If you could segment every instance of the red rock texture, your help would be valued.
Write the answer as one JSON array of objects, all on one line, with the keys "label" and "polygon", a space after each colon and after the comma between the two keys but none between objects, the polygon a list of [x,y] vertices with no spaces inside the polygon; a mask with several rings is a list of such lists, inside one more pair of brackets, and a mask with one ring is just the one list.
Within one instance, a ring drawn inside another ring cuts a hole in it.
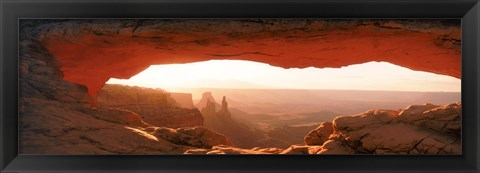
[{"label": "red rock texture", "polygon": [[77,20],[21,21],[19,78],[19,154],[164,154],[195,153],[218,154],[276,153],[287,154],[350,154],[355,153],[378,154],[392,153],[401,154],[461,154],[461,103],[439,106],[427,104],[411,106],[403,110],[375,110],[352,116],[336,117],[332,123],[333,132],[322,145],[294,145],[283,151],[277,148],[261,148],[243,149],[232,147],[228,138],[203,127],[180,128],[176,129],[155,126],[147,123],[136,113],[115,108],[91,107],[91,97],[86,93],[95,94],[110,77],[129,78],[152,64],[182,63],[212,59],[242,59],[263,62],[282,67],[336,67],[370,61],[386,61],[414,69],[448,75],[460,78],[460,29],[458,23],[451,23],[445,20],[427,21],[371,21],[275,20],[198,20],[192,21],[174,20]]},{"label": "red rock texture", "polygon": [[[92,107],[90,97],[85,86],[69,82],[62,79],[63,75],[59,68],[59,62],[44,48],[34,40],[22,38],[19,48],[20,52],[19,101],[19,153],[24,154],[179,154],[191,149],[209,149],[215,145],[232,145],[225,136],[218,134],[203,127],[192,127],[172,129],[165,127],[158,127],[147,123],[141,116],[134,112],[121,109],[105,107]],[[151,97],[145,99],[139,103],[158,101],[158,99]],[[199,119],[202,117],[197,109]],[[174,117],[167,120],[176,120]]]},{"label": "red rock texture", "polygon": [[385,61],[415,70],[430,72],[452,76],[457,78],[461,78],[461,36],[459,20],[344,20],[294,19],[204,20],[63,20],[44,22],[35,26],[35,36],[62,65],[61,70],[66,80],[87,86],[91,95],[96,93],[109,78],[128,78],[142,71],[152,64],[186,63],[216,59],[231,59],[257,61],[285,68],[326,67],[338,68],[344,66],[372,61]]},{"label": "red rock texture", "polygon": [[[439,106],[430,104],[418,105],[412,105],[402,110],[373,110],[353,116],[339,116],[334,119],[332,123],[327,123],[332,126],[327,129],[325,123],[318,128],[309,133],[305,139],[306,145],[299,147],[308,148],[301,151],[308,151],[309,154],[351,154],[355,153],[360,154],[461,154],[461,126],[462,112],[461,103],[457,102],[452,104]],[[325,136],[329,137],[323,142],[312,142],[312,133],[321,134],[315,136],[323,140]],[[298,151],[290,149],[290,152]]]}]

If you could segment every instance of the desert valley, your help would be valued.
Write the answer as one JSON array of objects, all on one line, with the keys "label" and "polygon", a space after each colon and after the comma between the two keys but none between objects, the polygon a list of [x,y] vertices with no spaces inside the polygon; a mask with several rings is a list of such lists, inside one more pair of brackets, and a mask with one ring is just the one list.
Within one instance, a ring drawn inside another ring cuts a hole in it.
[{"label": "desert valley", "polygon": [[[261,89],[252,89],[198,88],[189,90],[196,92],[202,92],[200,98],[194,101],[191,93],[170,93],[166,90],[131,86],[108,84],[101,89],[96,98],[99,105],[119,109],[127,110],[137,113],[148,124],[155,126],[174,128],[202,126],[225,137],[228,142],[221,146],[228,149],[211,150],[189,150],[185,152],[195,154],[203,153],[224,153],[228,154],[256,152],[247,150],[255,148],[259,150],[270,150],[280,153],[308,154],[309,145],[317,146],[316,150],[320,150],[318,145],[322,145],[330,139],[330,135],[339,135],[340,129],[333,129],[335,121],[335,127],[356,128],[354,133],[365,133],[360,136],[371,135],[366,130],[373,130],[379,127],[362,127],[357,123],[374,124],[378,123],[386,129],[400,127],[412,133],[423,131],[414,125],[423,124],[425,130],[437,125],[437,130],[444,128],[451,128],[459,125],[461,106],[458,102],[461,94],[453,92],[410,92],[374,91],[313,90]],[[412,119],[411,123],[403,124],[409,121],[407,115],[422,112],[427,112],[436,109],[444,111],[438,116],[448,119],[435,121],[434,112],[420,119]],[[391,140],[397,137],[405,135],[406,131],[395,131],[386,138],[380,140]],[[419,140],[414,137],[405,141],[397,141],[391,145],[408,145],[414,141]],[[368,151],[358,151],[366,154],[380,152],[375,149]],[[397,123],[389,123],[398,118]],[[415,126],[402,127],[408,124]],[[445,152],[436,149],[435,152]],[[345,150],[343,154],[350,154]],[[402,151],[407,153],[413,151]],[[389,151],[393,153],[399,151]],[[412,103],[417,105],[408,105]]]}]

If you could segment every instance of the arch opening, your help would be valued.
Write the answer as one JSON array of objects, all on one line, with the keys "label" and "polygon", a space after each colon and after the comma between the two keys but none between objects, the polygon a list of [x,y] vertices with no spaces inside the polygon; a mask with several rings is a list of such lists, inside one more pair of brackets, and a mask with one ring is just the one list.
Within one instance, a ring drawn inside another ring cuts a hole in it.
[{"label": "arch opening", "polygon": [[[155,93],[167,93],[162,95],[171,98],[172,102],[164,101],[160,105],[157,100],[156,106],[167,105],[199,110],[203,118],[203,123],[199,123],[216,132],[226,135],[236,145],[242,148],[263,147],[273,147],[284,148],[293,143],[301,143],[305,133],[318,126],[319,122],[325,121],[332,122],[336,116],[357,114],[371,110],[383,110],[403,108],[412,105],[419,105],[427,103],[438,105],[460,102],[460,80],[451,76],[413,70],[385,62],[370,62],[338,68],[318,68],[312,67],[287,69],[253,61],[231,60],[210,60],[198,62],[181,64],[153,65],[128,79],[120,79],[110,78],[96,96],[98,103],[104,106],[116,106],[134,111],[137,109],[126,105],[135,104],[139,105],[152,103],[140,103],[136,100],[150,100]],[[281,141],[275,144],[263,141],[264,138]],[[139,95],[135,99],[128,99],[125,95]],[[145,115],[151,115],[143,108],[140,112]],[[161,124],[166,127],[171,124]]]},{"label": "arch opening", "polygon": [[339,68],[317,68],[313,67],[301,68],[292,68],[288,69],[272,66],[268,64],[250,61],[234,60],[211,60],[207,61],[181,64],[153,65],[128,79],[111,78],[105,83],[110,84],[119,84],[152,88],[160,88],[175,92],[186,91],[190,88],[214,88],[237,89],[305,89],[354,90],[376,90],[399,91],[447,92],[460,92],[460,80],[450,76],[412,70],[386,62],[370,62],[359,64],[351,65]]}]

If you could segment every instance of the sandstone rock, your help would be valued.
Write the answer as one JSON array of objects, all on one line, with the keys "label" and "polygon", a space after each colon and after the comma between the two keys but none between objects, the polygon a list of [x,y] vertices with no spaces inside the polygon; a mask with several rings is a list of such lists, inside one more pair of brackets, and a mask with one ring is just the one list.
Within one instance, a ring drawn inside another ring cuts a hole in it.
[{"label": "sandstone rock", "polygon": [[461,105],[462,104],[458,103],[451,104],[442,106],[437,106],[429,104],[427,105],[421,105],[411,106],[405,110],[401,112],[399,120],[413,125],[418,126],[429,128],[438,131],[442,131],[452,133],[459,133],[461,129]]},{"label": "sandstone rock", "polygon": [[381,127],[385,124],[389,123],[391,121],[396,117],[398,112],[393,110],[378,110],[376,111],[369,111],[358,115],[352,116],[342,116],[336,117],[333,121],[333,125],[335,133],[337,133],[343,136],[349,145],[353,146],[357,146],[363,137],[369,134],[373,130],[377,128]]},{"label": "sandstone rock", "polygon": [[329,137],[333,132],[333,128],[332,125],[334,125],[330,122],[324,121],[320,126],[313,130],[308,133],[304,139],[305,146],[306,145],[323,145],[323,144]]},{"label": "sandstone rock", "polygon": [[436,107],[438,107],[434,105],[428,103],[424,105],[413,105],[409,106],[405,109],[400,112],[399,114],[403,119],[414,118],[426,111],[432,109]]},{"label": "sandstone rock", "polygon": [[184,128],[180,128],[176,130],[180,133],[182,133],[187,134],[193,136],[197,136],[204,146],[208,148],[217,145],[232,145],[232,144],[229,140],[229,139],[222,135],[212,131],[204,127],[200,127]]},{"label": "sandstone rock", "polygon": [[221,108],[217,110],[217,104],[214,100],[210,92],[205,92],[201,100],[197,103],[197,107],[204,104],[206,106],[201,108],[201,113],[204,118],[204,126],[214,131],[222,134],[226,136],[230,139],[235,146],[243,148],[249,148],[259,146],[258,144],[262,142],[266,137],[264,134],[257,132],[257,129],[252,128],[246,125],[239,121],[232,119],[225,97],[223,98]]},{"label": "sandstone rock", "polygon": [[199,127],[173,129],[160,127],[156,128],[152,134],[157,137],[179,145],[185,145],[200,148],[210,148],[216,145],[232,145],[230,141],[224,136],[209,130],[203,127],[197,126]]},{"label": "sandstone rock", "polygon": [[102,120],[109,122],[126,125],[128,126],[141,127],[147,127],[152,125],[146,123],[139,115],[133,112],[125,110],[113,108],[104,107],[92,108],[81,108],[81,107],[77,109],[82,112],[90,115],[97,119]]},{"label": "sandstone rock", "polygon": [[212,147],[212,149],[191,149],[187,150],[184,154],[278,154],[282,151],[284,151],[282,149],[274,148],[264,148],[246,149],[238,148],[230,146],[220,145]]},{"label": "sandstone rock", "polygon": [[359,146],[370,152],[374,152],[376,149],[380,148],[384,150],[388,150],[393,153],[406,153],[419,142],[423,139],[427,137],[432,133],[431,131],[414,126],[403,123],[396,123],[382,126],[373,130],[364,137],[359,139],[362,144]]},{"label": "sandstone rock", "polygon": [[[142,117],[131,111],[121,109],[101,107],[93,107],[92,98],[88,95],[86,87],[63,80],[63,75],[59,68],[60,64],[41,46],[37,42],[27,39],[20,41],[20,87],[19,110],[19,154],[26,154],[179,154],[191,149],[197,149],[191,145],[183,145],[175,144],[165,139],[156,137],[161,135],[155,130],[161,127],[155,127],[143,121]],[[209,147],[219,144],[227,144],[225,137],[214,135],[210,130],[199,128],[184,129],[182,135],[187,135],[190,141],[199,141],[196,146]],[[175,131],[174,135],[179,133]]]},{"label": "sandstone rock", "polygon": [[170,92],[170,96],[175,100],[178,105],[176,105],[182,108],[191,109],[195,108],[193,104],[192,94],[190,93],[174,93]]},{"label": "sandstone rock", "polygon": [[182,154],[206,154],[210,151],[212,150],[206,149],[190,149],[186,151]]},{"label": "sandstone rock", "polygon": [[19,96],[25,98],[35,98],[59,101],[63,102],[85,104],[90,104],[92,100],[86,93],[88,91],[87,87],[62,80],[63,74],[59,69],[61,64],[43,47],[36,41],[29,40],[25,40],[21,42],[19,49],[20,53],[19,67],[20,67],[19,85],[20,89]]},{"label": "sandstone rock", "polygon": [[155,105],[159,107],[175,107],[177,103],[170,95],[168,92],[162,89],[147,88],[143,87],[122,85],[116,84],[105,84],[99,92],[95,96],[97,103],[103,106],[108,106],[113,107],[127,105],[131,105],[135,102],[135,105]]},{"label": "sandstone rock", "polygon": [[203,107],[200,109],[203,116],[203,117],[208,118],[212,117],[216,117],[217,114],[216,109],[216,105],[214,101],[210,101],[208,98],[206,101],[205,107]]},{"label": "sandstone rock", "polygon": [[[281,149],[243,149],[217,145],[230,145],[228,139],[223,136],[202,127],[172,129],[152,126],[134,113],[120,109],[90,107],[93,99],[86,93],[94,94],[101,88],[106,80],[113,76],[118,77],[132,76],[148,66],[144,64],[133,65],[130,58],[139,58],[138,61],[152,59],[156,61],[145,61],[146,64],[167,62],[150,56],[141,57],[131,56],[132,50],[122,50],[115,54],[107,54],[103,52],[120,42],[126,42],[131,38],[122,38],[130,33],[130,29],[124,29],[133,25],[125,25],[114,22],[95,25],[86,24],[80,34],[74,25],[54,25],[50,23],[40,26],[21,24],[20,56],[19,69],[20,74],[19,123],[19,154],[175,154],[187,152],[204,152],[208,154],[260,153],[279,152]],[[307,146],[294,145],[280,153],[287,154],[363,153],[368,154],[378,153],[415,154],[461,154],[461,103],[456,103],[451,105],[437,106],[429,104],[413,106],[399,112],[385,110],[371,111],[355,116],[347,116],[337,117],[333,122],[333,133],[323,145]],[[435,63],[442,65],[426,69],[436,72],[453,71],[452,76],[461,76],[454,70],[444,70],[444,64],[456,64],[451,62],[459,61],[459,53],[451,48],[444,49],[445,44],[436,44],[431,49],[449,51],[448,55],[437,56]],[[359,61],[346,60],[339,64],[324,64],[320,60],[316,65],[309,62],[295,60],[294,66],[312,65],[317,66],[338,66],[372,60],[367,58]],[[131,33],[137,38],[161,34],[166,32],[152,32],[151,25],[144,25]],[[423,29],[408,33],[412,36],[425,36],[422,42],[431,46],[431,41],[436,39]],[[289,64],[290,60],[283,59],[277,63],[278,56],[273,56],[275,61],[270,60],[261,53],[253,56],[253,60],[262,59],[275,65]],[[223,31],[231,38],[241,38],[247,40],[239,49],[248,48],[250,31],[237,35],[228,35],[228,29]],[[391,58],[387,61],[410,66],[412,62],[396,57],[397,61]],[[206,41],[190,40],[199,46],[214,45],[211,40]],[[275,33],[268,30],[268,33],[259,33],[256,38],[266,39],[273,38],[270,34]],[[168,99],[148,98],[146,102],[157,101],[171,103]],[[121,29],[122,39],[107,36],[117,34],[117,29]],[[291,52],[298,53],[300,49],[293,47]],[[75,59],[79,52],[84,53],[82,57]],[[209,55],[195,60],[213,58]],[[417,57],[413,64],[427,64],[419,62]],[[275,41],[270,40],[269,46],[276,45]],[[359,28],[360,33],[369,33]],[[75,23],[75,21],[67,21],[62,23]],[[234,49],[230,49],[225,52],[238,51]],[[155,44],[165,44],[156,40]],[[311,42],[320,47],[319,42]],[[457,31],[458,27],[447,32]],[[335,28],[343,25],[336,23]],[[120,46],[130,48],[128,44]],[[114,58],[118,63],[111,63]],[[380,58],[386,54],[378,54]],[[417,44],[416,47],[426,48]],[[346,38],[336,38],[342,41]],[[41,45],[46,45],[48,50]],[[249,135],[255,133],[243,133]],[[201,54],[205,53],[203,48]]]},{"label": "sandstone rock", "polygon": [[312,150],[311,154],[355,154],[355,151],[345,144],[344,142],[332,140],[328,140],[320,147],[316,150]]},{"label": "sandstone rock", "polygon": [[[93,109],[89,111],[85,111],[85,107],[72,104],[66,104],[61,102],[30,98],[25,98],[21,100],[21,105],[24,107],[20,113],[20,130],[19,134],[20,142],[20,153],[25,154],[168,154],[181,153],[193,147],[177,145],[161,139],[159,139],[137,127],[139,122],[134,119],[131,121],[132,116],[131,112],[121,112],[121,110],[114,111],[121,116],[98,118],[102,112],[94,112],[99,109]],[[128,125],[133,123],[133,126]]]},{"label": "sandstone rock", "polygon": [[341,131],[344,130],[360,129],[364,127],[370,126],[378,124],[382,124],[387,123],[394,119],[398,114],[398,112],[393,110],[372,110],[374,111],[369,111],[353,116],[340,116],[335,118],[334,120],[334,124],[335,128]]},{"label": "sandstone rock", "polygon": [[291,146],[285,150],[280,153],[281,154],[308,154],[309,152],[309,146],[297,145],[293,145]]},{"label": "sandstone rock", "polygon": [[217,116],[221,116],[219,117],[226,119],[230,119],[231,117],[231,116],[230,112],[228,108],[228,104],[226,100],[226,98],[227,97],[223,96],[221,108],[217,113]]},{"label": "sandstone rock", "polygon": [[[385,61],[412,69],[448,75],[460,78],[461,42],[460,23],[450,20],[353,20],[349,21],[325,19],[269,19],[207,20],[157,20],[50,20],[46,22],[37,22],[33,20],[21,20],[21,36],[36,38],[56,57],[63,63],[62,69],[65,73],[65,79],[88,87],[91,95],[95,94],[109,78],[113,77],[126,79],[142,71],[150,65],[193,62],[215,59],[231,59],[257,61],[285,68],[302,68],[311,66],[320,68],[329,67],[337,68],[348,65],[374,61]],[[440,51],[443,54],[433,54]],[[416,44],[411,44],[413,39]]]},{"label": "sandstone rock", "polygon": [[412,105],[401,111],[387,110],[375,110],[352,116],[344,116],[336,117],[333,122],[333,133],[328,137],[329,141],[325,142],[322,146],[312,146],[308,153],[323,154],[329,154],[340,153],[344,154],[351,153],[380,154],[459,154],[461,151],[461,144],[460,140],[461,132],[459,127],[461,127],[461,103],[448,104],[450,105],[438,106],[430,104],[420,105]]},{"label": "sandstone rock", "polygon": [[250,150],[262,152],[263,153],[278,154],[282,152],[283,150],[284,149],[276,148],[265,148],[255,147],[257,148],[253,148]]},{"label": "sandstone rock", "polygon": [[[216,102],[211,92],[204,92],[202,95],[201,99],[195,105],[196,108],[200,110],[201,110],[207,107],[215,107],[215,112],[219,110],[221,106],[221,105]],[[207,105],[209,102],[214,104],[214,106],[207,106]]]},{"label": "sandstone rock", "polygon": [[203,118],[200,112],[196,108],[189,109],[177,107],[178,104],[170,94],[165,91],[160,89],[156,89],[118,85],[111,85],[106,85],[97,93],[96,98],[97,103],[104,106],[133,111],[141,116],[145,122],[155,126],[175,128],[184,127],[203,126]]}]

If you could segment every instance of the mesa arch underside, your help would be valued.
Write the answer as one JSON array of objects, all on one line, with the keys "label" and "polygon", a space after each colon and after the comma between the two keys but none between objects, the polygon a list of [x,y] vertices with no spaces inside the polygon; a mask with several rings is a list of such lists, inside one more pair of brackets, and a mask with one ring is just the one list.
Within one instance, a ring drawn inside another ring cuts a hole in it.
[{"label": "mesa arch underside", "polygon": [[[33,35],[51,54],[61,62],[61,70],[64,74],[64,79],[87,86],[91,95],[95,94],[109,78],[129,78],[142,71],[152,64],[184,63],[218,59],[245,60],[255,61],[286,68],[303,68],[312,66],[320,68],[331,67],[335,68],[372,61],[383,61],[409,68],[413,70],[423,71],[452,76],[457,78],[461,78],[461,38],[459,22],[448,20],[363,20],[277,19],[233,20],[179,20],[68,20],[50,21],[34,25],[33,29],[27,25],[29,21],[24,21],[23,29],[35,30]],[[158,74],[162,75],[176,75],[174,74]]]}]

